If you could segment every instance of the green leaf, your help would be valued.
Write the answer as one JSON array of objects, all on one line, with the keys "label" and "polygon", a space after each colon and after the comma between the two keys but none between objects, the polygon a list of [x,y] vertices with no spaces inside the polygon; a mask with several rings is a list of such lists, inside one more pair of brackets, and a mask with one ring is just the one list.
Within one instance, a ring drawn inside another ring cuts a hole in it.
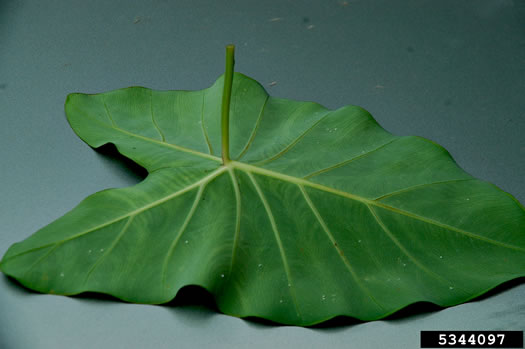
[{"label": "green leaf", "polygon": [[83,200],[76,208],[23,241],[10,247],[0,263],[1,270],[27,287],[41,292],[68,295],[89,291],[105,293],[130,302],[154,304],[168,302],[186,285],[200,285],[212,293],[221,312],[241,317],[255,316],[287,324],[312,325],[342,314],[364,320],[380,319],[414,302],[427,301],[446,307],[470,300],[505,281],[525,275],[525,209],[512,196],[483,181],[477,180],[459,168],[445,149],[424,138],[395,136],[382,129],[366,110],[352,105],[331,111],[318,104],[270,97],[257,82],[239,73],[234,74],[230,112],[229,160],[224,165],[221,156],[221,105],[223,76],[212,87],[198,91],[156,91],[138,86],[95,95],[69,94],[66,104],[67,117],[76,134],[93,148],[113,142],[120,153],[144,167],[149,173],[146,179],[133,187],[100,191]]}]

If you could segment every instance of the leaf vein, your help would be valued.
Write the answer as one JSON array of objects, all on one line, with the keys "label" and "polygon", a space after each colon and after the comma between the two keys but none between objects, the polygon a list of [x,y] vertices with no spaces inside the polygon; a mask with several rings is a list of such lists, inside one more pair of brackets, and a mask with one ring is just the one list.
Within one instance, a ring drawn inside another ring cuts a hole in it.
[{"label": "leaf vein", "polygon": [[376,211],[371,207],[368,203],[366,206],[370,211],[375,220],[385,233],[387,236],[402,252],[404,254],[420,269],[430,276],[436,279],[442,283],[448,286],[454,284],[449,280],[443,277],[429,269],[424,265],[408,251],[404,245],[398,240],[390,230],[384,223],[378,215]]},{"label": "leaf vein", "polygon": [[257,118],[256,122],[249,139],[238,157],[237,160],[240,160],[245,154],[248,150],[252,144],[254,140],[262,118],[262,116],[266,107],[268,101],[270,97],[267,95],[259,114]]},{"label": "leaf vein", "polygon": [[210,155],[214,154],[213,153],[211,142],[210,142],[208,134],[205,127],[204,113],[204,109],[205,103],[204,104],[205,98],[205,91],[203,91],[202,95],[202,99],[201,118],[201,128],[206,142],[209,150]]},{"label": "leaf vein", "polygon": [[255,173],[265,176],[274,178],[285,181],[290,183],[299,184],[320,190],[329,193],[356,201],[375,206],[380,207],[393,212],[399,214],[424,222],[428,224],[438,226],[442,228],[456,232],[469,237],[483,241],[487,243],[519,251],[525,252],[525,248],[512,245],[466,231],[432,219],[418,215],[414,213],[400,209],[369,199],[357,195],[332,188],[313,182],[300,178],[294,177],[258,167],[243,163],[232,161],[231,165],[246,172]]},{"label": "leaf vein", "polygon": [[283,267],[288,283],[291,297],[295,307],[298,316],[301,317],[295,293],[294,289],[294,285],[291,278],[291,274],[286,255],[274,217],[269,204],[266,199],[261,189],[256,180],[250,172],[246,172],[252,183],[264,207],[272,228],[274,235],[276,241],[278,246],[281,258],[283,263]]},{"label": "leaf vein", "polygon": [[447,180],[428,183],[420,184],[405,188],[385,194],[379,197],[373,199],[374,201],[378,201],[406,192],[419,189],[433,185],[457,182],[466,181],[471,181],[476,179],[474,178],[465,178],[463,179],[453,179]]},{"label": "leaf vein", "polygon": [[234,173],[233,169],[229,169],[230,176],[234,190],[236,203],[236,219],[234,236],[232,250],[232,255],[230,267],[230,270],[228,274],[229,278],[231,275],[235,261],[236,251],[238,246],[238,242],[240,233],[241,207],[241,198],[237,180]]},{"label": "leaf vein", "polygon": [[273,156],[266,159],[260,160],[254,163],[254,165],[262,166],[263,165],[273,161],[281,157],[285,154],[291,149],[310,132],[329,115],[333,112],[329,110],[321,117],[311,126],[295,139],[287,146],[282,150]]},{"label": "leaf vein", "polygon": [[374,149],[347,160],[338,163],[328,167],[322,169],[311,173],[303,177],[305,179],[309,179],[320,174],[325,173],[338,168],[346,165],[349,163],[367,156],[376,151],[382,148],[399,139],[400,138],[396,138],[394,139],[389,141]]},{"label": "leaf vein", "polygon": [[373,296],[370,291],[360,280],[355,271],[346,257],[339,247],[338,247],[335,239],[319,212],[302,185],[297,184],[306,202],[319,223],[329,239],[337,254],[356,283],[362,290],[380,309],[385,310],[385,309]]},{"label": "leaf vein", "polygon": [[169,143],[162,142],[146,137],[136,134],[134,134],[125,130],[119,128],[115,128],[115,130],[119,131],[133,137],[137,138],[164,146],[172,148],[177,150],[195,155],[204,158],[210,159],[218,162],[222,161],[221,158],[212,155],[199,152],[180,146]]},{"label": "leaf vein", "polygon": [[[109,110],[108,106],[107,106],[104,94],[102,94],[102,98],[104,107],[105,108],[106,114],[113,127],[114,128],[118,128],[118,127],[114,121]],[[91,117],[90,117],[88,118],[95,119]]]},{"label": "leaf vein", "polygon": [[125,233],[128,229],[135,216],[131,215],[132,216],[129,216],[127,221],[109,248],[107,248],[103,255],[99,257],[87,273],[83,283],[84,286],[94,271],[102,262],[110,252],[111,252],[121,239]]},{"label": "leaf vein", "polygon": [[161,137],[162,141],[162,142],[166,142],[165,137],[163,133],[157,123],[154,116],[153,107],[153,92],[152,90],[148,90],[150,91],[150,111],[152,122],[157,131]]},{"label": "leaf vein", "polygon": [[187,148],[177,145],[171,143],[163,142],[147,137],[142,136],[125,130],[120,128],[114,124],[110,126],[107,126],[107,124],[88,115],[84,116],[90,119],[97,123],[102,125],[102,127],[108,127],[118,132],[120,132],[132,137],[140,139],[149,142],[154,143],[160,146],[171,148],[176,150],[192,154],[196,156],[209,159],[218,162],[222,162],[221,158],[209,154],[203,153]]},{"label": "leaf vein", "polygon": [[[39,250],[50,246],[53,246],[51,249],[41,257],[36,260],[28,269],[24,274],[24,277],[31,272],[34,268],[38,264],[44,260],[55,250],[59,247],[60,247],[61,243],[53,245],[54,244],[49,244],[45,246],[40,247],[34,250]],[[14,259],[12,258],[16,257],[20,255],[17,255],[13,257],[8,259],[9,260]]]},{"label": "leaf vein", "polygon": [[128,217],[134,215],[151,208],[159,205],[183,194],[205,183],[209,182],[224,172],[228,168],[224,167],[221,167],[216,170],[207,176],[202,178],[198,181],[176,192],[159,199],[149,204],[104,223],[96,226],[67,238],[59,241],[55,241],[20,253],[10,257],[3,261],[8,261],[10,260],[26,254],[31,253],[44,248],[55,245],[59,245],[66,242],[77,238],[112,224]]},{"label": "leaf vein", "polygon": [[194,201],[191,208],[186,217],[175,238],[171,243],[163,263],[162,272],[161,271],[162,279],[162,284],[164,290],[167,287],[166,282],[167,274],[167,270],[168,264],[179,241],[186,229],[196,210],[202,196],[202,194],[206,186],[206,183],[202,183],[199,187],[199,189],[196,194]]}]

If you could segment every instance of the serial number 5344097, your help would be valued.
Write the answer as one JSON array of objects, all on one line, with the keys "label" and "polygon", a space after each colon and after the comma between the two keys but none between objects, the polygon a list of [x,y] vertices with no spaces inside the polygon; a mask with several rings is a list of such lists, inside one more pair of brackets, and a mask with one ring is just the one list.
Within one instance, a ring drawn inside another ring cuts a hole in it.
[{"label": "serial number 5344097", "polygon": [[466,346],[469,344],[472,346],[482,345],[486,345],[491,346],[495,344],[499,345],[503,345],[505,337],[505,334],[501,333],[493,334],[483,334],[485,333],[477,334],[470,334],[470,335],[463,333],[458,336],[453,333],[440,333],[438,339],[438,344],[443,346],[448,345],[454,345],[458,343],[461,345]]}]

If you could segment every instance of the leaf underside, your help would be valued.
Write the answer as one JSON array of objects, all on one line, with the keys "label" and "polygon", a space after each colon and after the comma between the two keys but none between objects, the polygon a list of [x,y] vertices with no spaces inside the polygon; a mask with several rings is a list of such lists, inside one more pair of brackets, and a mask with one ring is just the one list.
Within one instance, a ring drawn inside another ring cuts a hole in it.
[{"label": "leaf underside", "polygon": [[186,285],[200,285],[212,293],[221,312],[240,317],[255,316],[286,324],[312,325],[342,314],[363,320],[380,319],[412,303],[425,300],[445,307],[465,302],[508,280],[525,275],[525,209],[515,198],[490,184],[476,179],[459,168],[445,149],[423,138],[394,136],[381,128],[368,112],[354,105],[331,111],[315,103],[271,98],[257,82],[237,72],[234,79],[230,117],[230,156],[233,161],[224,166],[221,161],[220,116],[223,76],[209,89],[194,91],[155,91],[138,86],[94,95],[70,94],[66,102],[66,115],[76,134],[93,148],[112,142],[120,153],[147,169],[149,175],[140,183],[129,188],[103,190],[88,197],[71,211],[23,241],[11,246],[0,263],[1,270],[27,287],[45,293],[71,295],[88,291],[106,293],[130,302],[158,304],[168,302]]}]

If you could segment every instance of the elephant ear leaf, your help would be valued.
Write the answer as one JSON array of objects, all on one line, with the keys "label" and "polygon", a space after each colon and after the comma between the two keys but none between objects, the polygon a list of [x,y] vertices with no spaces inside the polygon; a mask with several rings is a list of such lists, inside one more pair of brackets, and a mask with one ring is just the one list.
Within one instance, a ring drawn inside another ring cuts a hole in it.
[{"label": "elephant ear leaf", "polygon": [[445,307],[465,302],[508,280],[525,276],[525,209],[515,198],[486,182],[475,179],[458,167],[445,148],[421,137],[397,137],[382,129],[367,111],[353,105],[330,111],[318,104],[270,97],[255,80],[233,71],[233,50],[230,46],[229,70],[209,88],[197,91],[162,91],[133,87],[94,95],[70,94],[66,102],[66,116],[76,134],[93,148],[112,142],[121,154],[145,168],[149,174],[141,183],[127,188],[103,190],[88,197],[68,213],[7,250],[1,262],[1,270],[30,289],[46,293],[71,295],[89,291],[109,294],[129,302],[156,304],[168,302],[186,285],[199,285],[211,292],[221,312],[240,317],[255,316],[286,324],[312,325],[342,314],[363,320],[378,320],[414,302],[428,301]]}]

